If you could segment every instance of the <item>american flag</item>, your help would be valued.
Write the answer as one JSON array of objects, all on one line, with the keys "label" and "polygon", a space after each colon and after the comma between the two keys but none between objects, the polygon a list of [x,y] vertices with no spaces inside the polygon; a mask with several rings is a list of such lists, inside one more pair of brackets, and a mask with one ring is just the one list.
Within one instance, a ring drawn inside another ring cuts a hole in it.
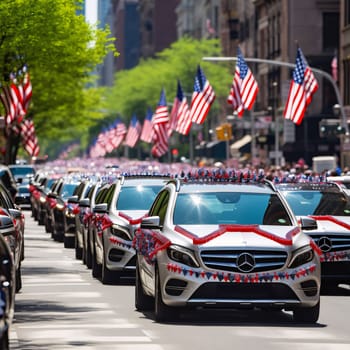
[{"label": "american flag", "polygon": [[296,125],[300,125],[304,117],[305,112],[307,107],[310,103],[312,99],[313,94],[317,91],[318,87],[318,83],[311,70],[308,66],[305,58],[300,48],[298,48],[297,51],[296,62],[296,66],[293,72],[293,79],[291,80],[288,98],[284,111],[284,115],[285,119],[289,119],[293,121]]},{"label": "american flag", "polygon": [[171,128],[181,134],[186,135],[189,133],[192,123],[190,116],[189,108],[188,104],[187,99],[184,94],[180,81],[178,81],[177,90],[177,94],[174,101],[171,113]]},{"label": "american flag", "polygon": [[143,123],[142,130],[140,137],[140,141],[141,140],[147,143],[151,143],[153,138],[153,134],[152,121],[153,113],[151,109],[149,108],[148,107],[147,113],[145,119]]},{"label": "american flag", "polygon": [[127,129],[124,123],[118,118],[115,122],[114,131],[111,141],[113,143],[114,147],[114,148],[118,148],[122,143],[124,140],[127,133]]},{"label": "american flag", "polygon": [[158,158],[165,154],[168,150],[168,121],[169,123],[168,108],[166,102],[165,91],[162,89],[159,102],[155,112],[152,119],[152,124],[154,133],[153,136],[153,140],[154,144],[151,151],[153,156]]},{"label": "american flag", "polygon": [[39,155],[40,149],[37,137],[36,136],[34,124],[32,120],[30,119],[25,119],[21,125],[21,134],[23,146],[30,156],[35,157]]},{"label": "american flag", "polygon": [[98,142],[98,137],[96,137],[93,141],[89,148],[89,150],[88,152],[90,157],[93,158],[103,157],[106,153],[106,151],[104,145],[103,143],[103,145]]},{"label": "american flag", "polygon": [[135,146],[140,136],[141,130],[141,125],[136,116],[134,115],[131,120],[129,126],[128,131],[125,138],[125,145],[132,148]]},{"label": "american flag", "polygon": [[27,111],[29,107],[30,102],[32,97],[32,86],[29,73],[27,69],[27,66],[25,65],[22,70],[23,70],[24,76],[22,84],[23,90],[23,107],[25,111]]},{"label": "american flag", "polygon": [[194,123],[201,124],[205,121],[206,118],[211,106],[215,99],[215,93],[212,87],[209,82],[206,78],[200,66],[198,64],[197,73],[195,78],[194,87],[194,91],[192,95],[191,105],[190,112],[190,118]]},{"label": "american flag", "polygon": [[250,110],[254,104],[258,91],[258,85],[254,77],[246,63],[239,47],[238,46],[237,60],[234,77],[230,91],[227,101],[232,106],[234,111],[237,111],[238,116],[242,116],[245,110]]}]

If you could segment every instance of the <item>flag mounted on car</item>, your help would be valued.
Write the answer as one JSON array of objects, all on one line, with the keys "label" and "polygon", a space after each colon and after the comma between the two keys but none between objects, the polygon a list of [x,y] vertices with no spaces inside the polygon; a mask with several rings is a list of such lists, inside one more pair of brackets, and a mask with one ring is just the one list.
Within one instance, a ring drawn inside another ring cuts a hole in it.
[{"label": "flag mounted on car", "polygon": [[293,72],[293,77],[290,84],[289,92],[288,97],[284,111],[284,118],[293,121],[296,125],[300,125],[304,117],[306,110],[308,106],[311,102],[313,94],[317,91],[318,87],[318,83],[313,73],[308,65],[306,60],[301,50],[298,46],[297,52],[295,68]]}]

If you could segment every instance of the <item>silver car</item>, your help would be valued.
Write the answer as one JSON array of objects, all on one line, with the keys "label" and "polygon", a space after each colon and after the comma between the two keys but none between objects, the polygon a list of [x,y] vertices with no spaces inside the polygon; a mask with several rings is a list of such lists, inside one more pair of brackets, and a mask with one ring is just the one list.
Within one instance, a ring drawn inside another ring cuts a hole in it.
[{"label": "silver car", "polygon": [[313,218],[317,221],[317,228],[306,232],[314,241],[318,246],[321,251],[321,271],[322,287],[325,291],[334,289],[340,283],[350,283],[350,197],[344,193],[345,189],[336,183],[328,182],[301,182],[299,183],[284,183],[276,184],[278,189],[286,199],[294,213],[297,217],[302,216],[309,216]]},{"label": "silver car", "polygon": [[146,215],[154,199],[159,191],[165,184],[169,180],[169,176],[163,175],[141,175],[124,175],[117,179],[109,188],[104,198],[105,203],[98,204],[94,208],[95,214],[99,215],[99,224],[95,231],[94,242],[95,260],[97,265],[100,266],[100,272],[101,279],[103,284],[116,283],[122,275],[129,276],[133,276],[135,272],[135,251],[132,245],[135,229],[139,227],[142,217]]},{"label": "silver car", "polygon": [[314,249],[313,242],[300,228],[311,228],[315,226],[315,220],[303,218],[300,226],[285,200],[268,180],[257,180],[236,176],[225,176],[221,179],[214,175],[214,178],[175,179],[167,184],[156,197],[149,212],[149,216],[143,219],[135,235],[134,245],[137,252],[135,302],[136,309],[142,311],[154,308],[156,321],[160,322],[170,320],[177,315],[178,309],[183,307],[192,308],[257,308],[293,311],[293,319],[298,322],[314,323],[318,320],[320,304],[320,260]]}]

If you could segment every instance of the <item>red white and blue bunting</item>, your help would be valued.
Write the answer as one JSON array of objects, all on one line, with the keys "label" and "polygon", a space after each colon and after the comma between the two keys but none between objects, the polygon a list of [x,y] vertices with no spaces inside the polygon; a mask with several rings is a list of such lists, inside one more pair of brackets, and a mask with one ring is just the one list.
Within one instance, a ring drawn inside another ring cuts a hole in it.
[{"label": "red white and blue bunting", "polygon": [[268,273],[270,272],[258,273],[245,274],[235,273],[225,273],[217,271],[213,272],[189,268],[177,264],[169,263],[167,265],[167,270],[175,274],[180,274],[184,276],[190,276],[195,278],[204,280],[209,281],[228,282],[237,283],[264,283],[276,281],[295,280],[306,276],[312,274],[316,269],[316,264],[311,264],[306,267],[295,269],[290,272],[276,272]]}]

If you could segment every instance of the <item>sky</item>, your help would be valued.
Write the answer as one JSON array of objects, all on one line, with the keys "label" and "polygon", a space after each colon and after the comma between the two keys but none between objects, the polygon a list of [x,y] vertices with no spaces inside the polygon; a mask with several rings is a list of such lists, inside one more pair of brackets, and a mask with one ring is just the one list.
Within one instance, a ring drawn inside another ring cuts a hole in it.
[{"label": "sky", "polygon": [[97,1],[99,0],[85,0],[85,8],[86,14],[85,12],[86,21],[92,24],[96,24],[97,20]]}]

